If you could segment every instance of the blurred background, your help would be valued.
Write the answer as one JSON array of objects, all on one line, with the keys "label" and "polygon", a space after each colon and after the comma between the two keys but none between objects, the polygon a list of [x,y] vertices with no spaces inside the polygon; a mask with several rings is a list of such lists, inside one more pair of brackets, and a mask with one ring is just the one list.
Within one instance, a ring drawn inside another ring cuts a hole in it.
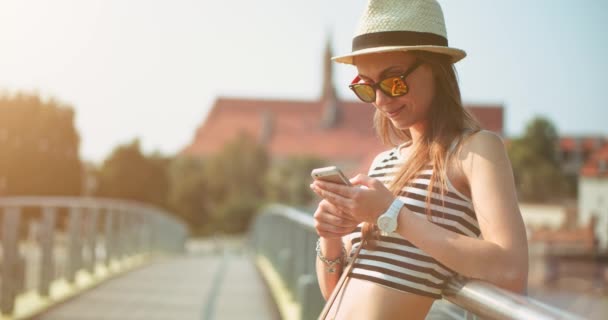
[{"label": "blurred background", "polygon": [[[307,1],[245,0],[213,1],[82,1],[68,0],[46,1],[0,1],[0,199],[22,196],[123,200],[154,208],[183,228],[186,251],[201,255],[216,255],[218,247],[242,253],[254,220],[264,206],[275,202],[312,214],[318,201],[308,188],[311,168],[339,164],[349,176],[366,172],[374,156],[384,148],[372,129],[373,106],[359,102],[346,87],[357,72],[352,66],[332,64],[328,58],[350,51],[350,42],[366,0]],[[451,46],[467,50],[468,57],[456,64],[464,103],[485,128],[503,136],[512,163],[530,246],[529,296],[545,303],[594,319],[608,313],[608,130],[603,85],[608,70],[608,45],[602,40],[608,28],[608,1],[523,1],[441,0]],[[22,206],[16,234],[10,236],[15,222],[3,211],[3,285],[12,272],[27,274],[27,267],[9,267],[8,257],[28,256],[28,248],[8,249],[7,242],[41,239],[30,235],[43,227],[45,201],[25,205],[3,204],[3,208]],[[70,221],[69,201],[59,207],[51,223],[58,234],[69,234],[73,230],[112,230],[116,224],[109,213],[88,229]],[[198,301],[207,318],[224,318],[213,305],[219,294],[206,293]],[[205,282],[220,281],[215,270],[205,271],[204,263],[194,274],[209,274]],[[0,291],[14,298],[28,289],[26,284],[21,290]],[[103,244],[109,236],[93,232]],[[141,230],[142,240],[153,232]],[[146,219],[130,221],[136,226]]]}]

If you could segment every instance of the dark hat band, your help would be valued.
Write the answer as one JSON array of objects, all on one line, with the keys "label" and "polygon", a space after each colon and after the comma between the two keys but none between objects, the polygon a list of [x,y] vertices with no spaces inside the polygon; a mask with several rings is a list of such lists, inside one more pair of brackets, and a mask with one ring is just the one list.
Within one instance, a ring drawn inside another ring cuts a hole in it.
[{"label": "dark hat band", "polygon": [[427,45],[448,47],[448,42],[445,37],[432,33],[408,31],[387,31],[385,32],[380,32],[364,34],[354,37],[352,43],[352,51],[354,51],[376,47],[393,46],[422,46]]}]

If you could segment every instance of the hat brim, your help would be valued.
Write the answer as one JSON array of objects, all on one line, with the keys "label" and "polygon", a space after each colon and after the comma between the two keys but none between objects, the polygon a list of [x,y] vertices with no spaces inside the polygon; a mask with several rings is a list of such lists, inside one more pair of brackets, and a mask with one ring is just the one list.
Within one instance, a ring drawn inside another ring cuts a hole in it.
[{"label": "hat brim", "polygon": [[455,63],[466,57],[466,52],[460,49],[453,48],[441,46],[386,46],[384,47],[377,47],[358,50],[346,55],[336,56],[331,58],[331,60],[339,63],[350,64],[354,64],[353,58],[357,56],[371,54],[376,53],[380,53],[396,51],[426,51],[449,55],[452,59],[451,63]]}]

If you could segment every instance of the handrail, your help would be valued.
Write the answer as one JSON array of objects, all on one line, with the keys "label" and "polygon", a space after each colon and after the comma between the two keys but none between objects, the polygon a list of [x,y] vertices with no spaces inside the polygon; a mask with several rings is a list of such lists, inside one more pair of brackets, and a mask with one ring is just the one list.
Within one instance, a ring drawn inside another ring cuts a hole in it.
[{"label": "handrail", "polygon": [[[311,215],[290,207],[274,204],[264,208],[256,218],[251,230],[252,245],[255,252],[269,260],[286,284],[292,295],[301,307],[299,316],[300,320],[316,318],[322,308],[324,301],[320,293],[314,270],[315,258],[313,247],[317,237]],[[444,299],[469,312],[485,319],[536,319],[540,320],[559,319],[584,319],[560,309],[546,305],[532,298],[520,295],[504,290],[484,281],[474,280],[456,277],[449,280]]]},{"label": "handrail", "polygon": [[530,297],[519,295],[509,291],[504,290],[484,281],[469,279],[465,280],[453,278],[448,283],[448,288],[443,298],[462,308],[484,318],[497,319],[528,319],[543,320],[566,319],[573,320],[584,319],[581,317],[567,312],[544,304]]},{"label": "handrail", "polygon": [[182,252],[188,232],[186,226],[173,215],[157,207],[133,201],[86,197],[65,197],[20,196],[16,197],[0,197],[0,217],[2,222],[1,237],[2,259],[0,265],[1,278],[0,285],[0,314],[9,315],[14,313],[17,296],[26,292],[34,291],[40,295],[48,297],[51,293],[51,285],[55,280],[64,279],[72,283],[76,282],[77,275],[82,269],[94,274],[99,267],[109,268],[131,257],[160,253]]}]

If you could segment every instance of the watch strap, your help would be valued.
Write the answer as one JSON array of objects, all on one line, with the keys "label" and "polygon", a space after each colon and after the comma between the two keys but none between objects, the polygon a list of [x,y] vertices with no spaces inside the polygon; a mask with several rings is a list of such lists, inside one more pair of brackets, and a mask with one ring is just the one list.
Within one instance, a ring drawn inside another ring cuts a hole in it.
[{"label": "watch strap", "polygon": [[385,213],[387,215],[391,217],[396,219],[398,215],[398,214],[404,205],[403,200],[402,202],[399,198],[395,198]]}]

